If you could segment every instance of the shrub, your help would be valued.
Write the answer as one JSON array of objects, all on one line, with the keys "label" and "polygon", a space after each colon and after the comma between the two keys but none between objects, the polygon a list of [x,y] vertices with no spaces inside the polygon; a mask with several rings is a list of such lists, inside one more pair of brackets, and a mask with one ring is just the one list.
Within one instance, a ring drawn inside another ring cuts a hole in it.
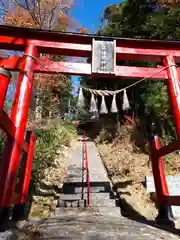
[{"label": "shrub", "polygon": [[59,123],[52,126],[51,129],[47,130],[40,131],[37,138],[34,158],[32,172],[31,178],[31,182],[34,188],[37,189],[41,180],[44,178],[44,170],[53,165],[54,161],[58,155],[59,152],[62,146],[70,146],[71,139],[74,134],[75,134],[75,130],[73,126],[71,124],[64,122],[59,122]]}]

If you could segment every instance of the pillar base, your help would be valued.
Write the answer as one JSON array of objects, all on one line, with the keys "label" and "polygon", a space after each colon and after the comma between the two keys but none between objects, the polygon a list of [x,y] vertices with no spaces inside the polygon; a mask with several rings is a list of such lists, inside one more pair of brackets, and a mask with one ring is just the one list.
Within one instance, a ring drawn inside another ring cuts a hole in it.
[{"label": "pillar base", "polygon": [[3,207],[1,208],[0,209],[0,228],[3,228],[6,224],[7,226],[7,223],[10,217],[10,210],[12,210],[8,207]]},{"label": "pillar base", "polygon": [[175,222],[174,224],[173,218],[171,206],[161,206],[159,209],[159,213],[157,217],[156,218],[156,223],[160,225],[164,225],[172,228],[175,228]]},{"label": "pillar base", "polygon": [[19,221],[24,220],[26,219],[25,214],[25,212],[26,204],[16,204],[13,209],[12,220],[15,221]]}]

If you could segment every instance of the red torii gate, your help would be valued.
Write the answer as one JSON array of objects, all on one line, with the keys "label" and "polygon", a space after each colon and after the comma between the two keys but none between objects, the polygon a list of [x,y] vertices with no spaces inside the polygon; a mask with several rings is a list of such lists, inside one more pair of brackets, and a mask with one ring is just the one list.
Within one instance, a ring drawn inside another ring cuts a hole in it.
[{"label": "red torii gate", "polygon": [[[152,80],[168,80],[169,92],[174,113],[178,138],[180,137],[180,91],[179,70],[176,66],[176,63],[180,63],[180,42],[176,42],[129,39],[124,39],[78,34],[53,32],[41,30],[12,27],[4,26],[0,26],[0,48],[10,50],[24,51],[24,57],[15,56],[7,59],[0,59],[0,127],[6,132],[7,136],[3,157],[0,163],[0,221],[2,222],[7,218],[9,208],[14,205],[13,219],[19,219],[23,212],[23,207],[27,200],[31,169],[32,165],[35,140],[35,136],[32,132],[25,141],[26,125],[33,81],[33,73],[36,72],[60,73],[72,75],[84,75],[108,78],[127,78],[138,79],[146,77]],[[180,140],[175,141],[167,146],[160,148],[157,136],[155,134],[150,142],[151,150],[151,158],[159,211],[159,218],[164,219],[168,219],[168,212],[167,210],[169,205],[180,205],[180,196],[168,196],[168,190],[164,172],[162,156],[170,153],[180,148]],[[8,70],[12,71],[19,70],[19,77],[11,117],[9,117],[3,108],[9,82],[11,77]],[[69,56],[84,57],[92,57],[92,63],[83,63],[55,62],[43,59],[38,59],[39,53]],[[116,60],[143,60],[154,62],[163,62],[165,67],[158,68],[142,67],[116,66]],[[22,150],[25,153],[23,159],[23,173],[19,182],[19,186],[16,199],[13,198],[16,176]],[[104,59],[100,59],[103,54],[109,54],[110,60],[104,55]],[[95,66],[99,63],[100,67]]]}]

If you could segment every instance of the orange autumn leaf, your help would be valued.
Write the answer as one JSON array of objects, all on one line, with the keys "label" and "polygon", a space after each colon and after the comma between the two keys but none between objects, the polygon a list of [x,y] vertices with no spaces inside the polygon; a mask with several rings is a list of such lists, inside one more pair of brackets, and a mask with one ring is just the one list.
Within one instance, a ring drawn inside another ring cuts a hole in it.
[{"label": "orange autumn leaf", "polygon": [[33,28],[37,28],[38,27],[37,23],[35,23],[32,19],[31,15],[30,14],[27,10],[23,9],[19,6],[16,6],[13,13],[9,12],[2,18],[3,24],[8,25],[16,26],[21,27]]},{"label": "orange autumn leaf", "polygon": [[[27,2],[35,8],[30,11],[27,10],[25,5],[15,4],[12,12],[7,11],[3,19],[3,24],[31,28],[43,28],[53,30],[66,31],[72,29],[75,31],[79,31],[83,33],[87,33],[87,29],[83,28],[83,27],[78,25],[78,24],[75,20],[71,18],[68,12],[74,4],[74,0],[66,0],[62,1],[56,0],[38,0],[38,2],[35,0],[27,0]],[[58,77],[54,74],[35,74],[34,85],[42,88],[46,88],[51,89],[58,88],[60,89],[65,87],[65,82],[64,84],[63,76],[59,75]],[[52,60],[52,56],[45,54],[41,54],[40,57],[44,56],[44,59]]]},{"label": "orange autumn leaf", "polygon": [[84,33],[87,34],[88,32],[87,28],[81,27],[80,31],[82,32],[80,33]]}]

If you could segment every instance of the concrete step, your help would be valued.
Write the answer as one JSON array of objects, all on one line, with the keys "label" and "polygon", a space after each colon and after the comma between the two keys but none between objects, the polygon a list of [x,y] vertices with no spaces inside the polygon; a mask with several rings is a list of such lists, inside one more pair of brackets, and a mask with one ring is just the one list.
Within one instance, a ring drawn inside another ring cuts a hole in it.
[{"label": "concrete step", "polygon": [[[90,200],[93,201],[97,201],[95,202],[100,201],[106,203],[114,203],[115,201],[116,200],[112,199],[110,193],[90,193]],[[88,195],[89,194],[85,193],[81,195],[84,197],[82,198],[87,199]]]},{"label": "concrete step", "polygon": [[[85,207],[87,202],[88,194],[86,193],[82,194],[61,194],[59,197],[58,203],[57,206],[60,207]],[[94,207],[112,207],[116,207],[115,202],[115,200],[110,198],[110,194],[108,193],[90,193],[90,205]]]},{"label": "concrete step", "polygon": [[86,199],[74,198],[70,199],[70,197],[66,198],[58,199],[57,206],[57,208],[82,208],[86,207]]},{"label": "concrete step", "polygon": [[86,207],[83,208],[82,206],[82,208],[78,207],[75,208],[74,206],[74,208],[70,207],[57,207],[55,210],[55,216],[57,217],[62,216],[60,217],[75,216],[79,214],[84,213],[90,214],[92,213],[92,209],[90,209]]},{"label": "concrete step", "polygon": [[79,214],[83,216],[85,215],[87,216],[100,215],[106,217],[114,217],[123,218],[121,214],[120,208],[116,207],[98,207],[90,206],[90,208],[84,207],[66,207],[56,208],[55,213],[56,217],[64,217],[71,216],[75,217]]},{"label": "concrete step", "polygon": [[[70,194],[63,193],[59,195],[59,199],[64,200],[75,201],[81,199],[87,199],[88,195],[88,193],[86,192],[81,193],[83,192],[80,193]],[[116,196],[114,196],[110,193],[106,192],[90,192],[90,198],[93,199],[99,199],[103,200],[101,199],[108,201],[113,201],[113,203],[116,199]]]},{"label": "concrete step", "polygon": [[[87,192],[87,183],[85,182],[72,182],[66,181],[63,186],[62,188],[62,192],[64,193],[71,194],[76,193]],[[102,192],[112,192],[112,190],[109,182],[105,181],[107,182],[91,182],[90,185],[90,191],[93,192],[97,192],[95,193]]]},{"label": "concrete step", "polygon": [[79,194],[62,194],[64,193],[60,194],[59,198],[60,200],[69,201],[76,201],[81,199],[81,195]]},{"label": "concrete step", "polygon": [[[90,187],[90,192],[94,193],[98,193],[105,192],[105,191],[104,187]],[[83,193],[81,192],[87,193],[88,192],[88,188],[86,187],[75,187],[74,190],[75,193]]]},{"label": "concrete step", "polygon": [[94,207],[109,207],[107,208],[112,207],[116,207],[115,202],[114,200],[107,198],[109,199],[103,198],[94,197],[90,196],[90,205]]}]

